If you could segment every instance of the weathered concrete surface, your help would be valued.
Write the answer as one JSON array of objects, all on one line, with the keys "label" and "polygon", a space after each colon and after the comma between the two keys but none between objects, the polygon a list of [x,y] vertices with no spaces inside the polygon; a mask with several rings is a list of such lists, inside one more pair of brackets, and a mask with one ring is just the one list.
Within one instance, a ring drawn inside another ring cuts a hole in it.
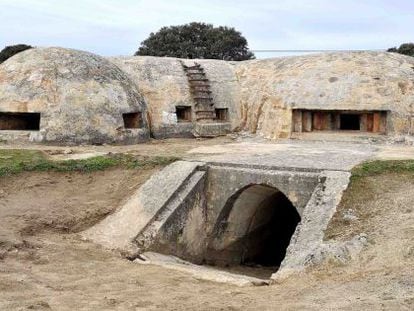
[{"label": "weathered concrete surface", "polygon": [[327,53],[295,57],[290,57],[240,62],[236,67],[236,75],[240,85],[240,90],[242,121],[241,127],[252,132],[268,138],[276,138],[289,137],[292,129],[292,109],[361,110],[386,110],[391,112],[388,121],[388,133],[406,134],[410,132],[409,115],[413,114],[414,84],[414,58],[393,53],[379,52],[342,52],[340,53]]},{"label": "weathered concrete surface", "polygon": [[[377,52],[354,52],[332,53],[239,62],[229,62],[217,60],[183,60],[172,58],[143,56],[104,58],[89,53],[59,48],[36,48],[19,53],[0,65],[0,111],[19,112],[42,112],[40,131],[21,134],[5,133],[5,139],[24,139],[28,136],[29,140],[54,143],[88,143],[92,144],[113,143],[136,143],[147,139],[149,126],[155,138],[176,137],[190,137],[194,133],[203,136],[203,128],[197,128],[197,122],[194,117],[195,103],[181,62],[189,66],[199,63],[204,70],[211,86],[214,108],[224,108],[228,110],[228,119],[225,131],[245,130],[263,137],[272,139],[292,137],[292,109],[388,111],[387,124],[387,135],[412,137],[414,130],[414,58],[393,53]],[[124,129],[121,113],[142,112],[143,120],[142,129]],[[192,107],[193,119],[189,122],[177,120],[176,106]],[[206,128],[206,134],[222,132],[223,128]]]},{"label": "weathered concrete surface", "polygon": [[180,190],[181,185],[194,173],[197,168],[204,163],[177,161],[154,175],[129,198],[115,213],[107,217],[101,222],[83,233],[84,237],[111,249],[118,249],[128,251],[134,251],[136,245],[131,243],[137,236],[149,223],[155,219],[159,212],[163,210]]},{"label": "weathered concrete surface", "polygon": [[202,280],[206,280],[221,283],[232,284],[238,286],[260,286],[267,285],[269,282],[265,280],[253,277],[221,271],[207,266],[203,266],[192,264],[191,262],[185,261],[173,256],[168,256],[152,252],[146,252],[140,257],[146,259],[144,260],[137,259],[133,262],[140,264],[152,264],[162,266],[166,268],[184,272],[192,274],[197,279]]},{"label": "weathered concrete surface", "polygon": [[[347,188],[351,174],[349,172],[325,171],[319,175],[319,183],[306,206],[302,215],[302,219],[295,232],[288,247],[286,256],[279,271],[271,277],[272,279],[279,280],[285,278],[291,274],[301,272],[311,265],[320,263],[329,257],[344,256],[345,245],[340,248],[326,245],[323,241],[325,231],[342,197],[343,191]],[[365,242],[362,240],[358,239],[355,241],[351,241],[350,245],[355,246],[357,241]]]},{"label": "weathered concrete surface", "polygon": [[[229,62],[214,60],[183,60],[188,66],[196,62],[202,65],[212,85],[212,97],[217,108],[228,108],[231,128],[246,130],[264,137],[273,139],[290,137],[292,130],[292,109],[353,110],[382,110],[391,112],[387,121],[388,135],[405,135],[414,133],[412,120],[414,113],[413,101],[414,97],[414,60],[410,57],[393,53],[377,52],[344,52],[237,62]],[[139,86],[150,107],[153,132],[169,135],[182,130],[176,126],[175,105],[193,106],[188,82],[178,59],[149,57],[125,57],[110,59],[125,70]]]},{"label": "weathered concrete surface", "polygon": [[208,196],[208,218],[211,226],[215,224],[227,201],[232,195],[250,185],[266,185],[277,189],[283,193],[293,204],[297,208],[299,213],[301,214],[318,182],[318,173],[310,172],[305,172],[285,171],[271,168],[265,169],[254,169],[228,166],[224,167],[211,165],[208,171],[208,180],[206,192]]},{"label": "weathered concrete surface", "polygon": [[[59,48],[35,48],[17,54],[0,65],[0,112],[34,112],[41,113],[40,130],[27,132],[30,141],[53,143],[77,144],[82,143],[94,144],[113,143],[137,143],[149,139],[149,130],[147,120],[147,109],[143,98],[138,91],[135,83],[131,81],[124,72],[107,60],[97,55],[81,51]],[[142,128],[125,129],[122,114],[132,112],[142,112]],[[17,138],[24,138],[19,131],[15,131]],[[5,138],[10,138],[11,133],[9,130]]]},{"label": "weathered concrete surface", "polygon": [[197,137],[215,137],[228,134],[231,132],[231,124],[227,122],[220,123],[216,122],[218,123],[196,123],[194,126],[194,135]]},{"label": "weathered concrete surface", "polygon": [[286,169],[300,171],[315,171],[319,172],[323,170],[349,170],[359,163],[375,155],[379,147],[374,145],[365,144],[343,143],[306,142],[302,141],[285,141],[277,144],[269,143],[246,142],[222,145],[199,147],[190,151],[186,159],[206,162],[219,166],[227,166],[228,164],[245,168],[258,168],[267,169],[271,168],[281,170]]},{"label": "weathered concrete surface", "polygon": [[[116,57],[108,59],[124,70],[137,85],[140,92],[144,96],[149,108],[151,123],[151,129],[154,136],[160,138],[186,136],[190,135],[196,122],[194,118],[194,109],[195,103],[191,95],[188,80],[181,63],[191,66],[196,62],[202,66],[210,82],[213,100],[215,108],[227,108],[230,122],[230,128],[233,129],[239,125],[238,86],[233,70],[234,63],[217,60],[181,60],[176,58],[143,56],[134,56],[132,57]],[[193,122],[179,123],[176,114],[176,106],[186,106],[193,107]]]},{"label": "weathered concrete surface", "polygon": [[[193,191],[193,199],[187,202],[180,200],[181,206],[176,209],[176,214],[163,223],[163,227],[156,225],[157,230],[150,230],[149,238],[144,236],[144,244],[138,236],[139,246],[145,245],[140,249],[147,249],[177,256],[200,264],[206,260],[211,262],[214,251],[211,247],[215,238],[215,230],[220,223],[226,219],[232,207],[226,203],[233,195],[242,189],[251,185],[265,185],[273,187],[286,195],[301,213],[318,182],[319,173],[313,173],[288,171],[248,169],[233,167],[225,167],[207,166],[207,177],[205,182]],[[152,227],[151,223],[146,227]]]},{"label": "weathered concrete surface", "polygon": [[[170,198],[166,204],[165,198],[145,201],[134,198],[122,209],[91,230],[93,240],[106,246],[129,251],[133,245],[135,251],[154,251],[164,254],[173,255],[195,263],[218,263],[220,254],[229,255],[226,248],[229,243],[216,233],[221,224],[227,222],[227,230],[236,232],[229,239],[243,238],[247,234],[246,230],[248,221],[238,221],[254,214],[254,205],[259,206],[268,194],[255,193],[258,197],[248,198],[252,206],[244,206],[245,210],[237,208],[237,217],[229,217],[235,206],[232,202],[234,195],[255,185],[270,187],[275,191],[283,193],[295,207],[302,219],[293,237],[280,270],[272,278],[275,282],[283,279],[293,273],[301,272],[309,266],[319,264],[331,259],[345,262],[359,252],[366,244],[366,237],[362,234],[342,243],[327,243],[323,241],[324,232],[348,184],[350,175],[349,170],[358,163],[374,156],[378,147],[345,143],[329,146],[322,143],[309,142],[278,144],[246,143],[207,147],[194,150],[191,154],[192,160],[178,162],[147,183],[146,196],[157,197],[167,187]],[[188,172],[181,177],[176,179],[175,174],[183,170]],[[167,182],[175,185],[169,189]],[[236,264],[240,257],[233,258]],[[204,159],[194,163],[195,159]],[[91,233],[84,236],[91,238]],[[195,156],[201,151],[200,157]],[[142,188],[138,193],[142,194]]]},{"label": "weathered concrete surface", "polygon": [[191,241],[197,241],[198,234],[185,225],[187,218],[197,209],[203,209],[205,204],[204,187],[206,171],[196,171],[180,186],[180,190],[175,193],[171,200],[156,216],[138,235],[134,240],[140,249],[147,249],[158,250],[167,254],[171,253],[184,257],[191,255],[198,247]]}]

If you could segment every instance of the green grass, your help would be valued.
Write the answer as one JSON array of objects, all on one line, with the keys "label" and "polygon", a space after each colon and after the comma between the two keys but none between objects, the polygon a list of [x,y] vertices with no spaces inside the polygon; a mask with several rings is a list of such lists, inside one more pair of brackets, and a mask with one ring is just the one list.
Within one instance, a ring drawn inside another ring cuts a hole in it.
[{"label": "green grass", "polygon": [[357,179],[362,177],[373,176],[378,175],[384,173],[399,173],[414,172],[414,160],[385,160],[387,161],[379,160],[365,162],[359,165],[352,169],[352,178]]},{"label": "green grass", "polygon": [[152,168],[158,166],[165,166],[179,159],[175,157],[160,156],[148,157],[126,154],[110,154],[103,156],[98,156],[80,160],[53,161],[48,158],[46,154],[40,151],[32,150],[0,150],[0,176],[6,176],[20,173],[26,171],[47,171],[68,172],[72,171],[85,172],[98,171],[116,167],[121,167],[129,169],[141,169]]}]

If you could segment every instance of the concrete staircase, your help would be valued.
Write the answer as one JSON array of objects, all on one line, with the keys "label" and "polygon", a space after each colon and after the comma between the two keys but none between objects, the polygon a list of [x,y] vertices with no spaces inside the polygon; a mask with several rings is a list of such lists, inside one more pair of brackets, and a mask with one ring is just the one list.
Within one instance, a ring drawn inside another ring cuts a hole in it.
[{"label": "concrete staircase", "polygon": [[213,122],[216,118],[210,83],[203,69],[200,64],[194,62],[194,66],[187,66],[183,64],[183,68],[187,76],[190,88],[191,93],[195,103],[194,109],[196,121]]},{"label": "concrete staircase", "polygon": [[193,134],[200,137],[214,137],[227,134],[231,129],[230,123],[217,120],[215,105],[213,100],[211,86],[203,67],[198,63],[194,62],[194,65],[189,66],[181,62],[184,72],[185,70],[189,85],[191,94],[195,104],[194,107],[195,124]]}]

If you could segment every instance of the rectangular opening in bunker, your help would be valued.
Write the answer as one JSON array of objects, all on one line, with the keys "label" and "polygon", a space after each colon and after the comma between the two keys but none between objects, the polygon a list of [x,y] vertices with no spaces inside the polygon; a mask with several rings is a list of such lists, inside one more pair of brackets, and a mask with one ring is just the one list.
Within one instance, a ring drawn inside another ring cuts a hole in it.
[{"label": "rectangular opening in bunker", "polygon": [[378,133],[385,134],[387,131],[387,111],[356,111],[334,110],[316,110],[294,109],[292,112],[292,131],[295,132],[331,131],[335,132],[342,131],[355,131],[371,133]]},{"label": "rectangular opening in bunker", "polygon": [[0,112],[0,130],[10,130],[33,131],[38,131],[40,127],[40,113],[31,113],[9,112]]},{"label": "rectangular opening in bunker", "polygon": [[360,115],[358,114],[340,114],[340,130],[360,130]]},{"label": "rectangular opening in bunker", "polygon": [[140,112],[134,112],[132,113],[125,113],[121,116],[123,116],[124,126],[127,129],[140,128],[143,126],[142,117],[142,113]]},{"label": "rectangular opening in bunker", "polygon": [[228,119],[228,109],[226,108],[216,108],[215,110],[216,120],[221,121],[227,121]]},{"label": "rectangular opening in bunker", "polygon": [[176,111],[177,121],[180,122],[190,122],[192,118],[191,117],[191,107],[189,106],[176,106]]}]

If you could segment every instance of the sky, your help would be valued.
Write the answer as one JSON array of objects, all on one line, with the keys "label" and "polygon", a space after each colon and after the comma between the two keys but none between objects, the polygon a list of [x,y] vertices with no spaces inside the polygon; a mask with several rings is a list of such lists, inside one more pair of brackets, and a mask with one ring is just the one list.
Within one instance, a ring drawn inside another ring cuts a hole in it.
[{"label": "sky", "polygon": [[[59,46],[89,51],[105,56],[132,55],[151,32],[155,32],[163,26],[178,25],[195,21],[235,27],[246,37],[252,50],[317,50],[321,49],[358,50],[384,49],[404,43],[414,41],[414,0],[257,0],[192,0],[23,0],[0,0],[0,50],[3,46],[22,43],[38,46]],[[258,58],[293,53],[255,53]]]}]

